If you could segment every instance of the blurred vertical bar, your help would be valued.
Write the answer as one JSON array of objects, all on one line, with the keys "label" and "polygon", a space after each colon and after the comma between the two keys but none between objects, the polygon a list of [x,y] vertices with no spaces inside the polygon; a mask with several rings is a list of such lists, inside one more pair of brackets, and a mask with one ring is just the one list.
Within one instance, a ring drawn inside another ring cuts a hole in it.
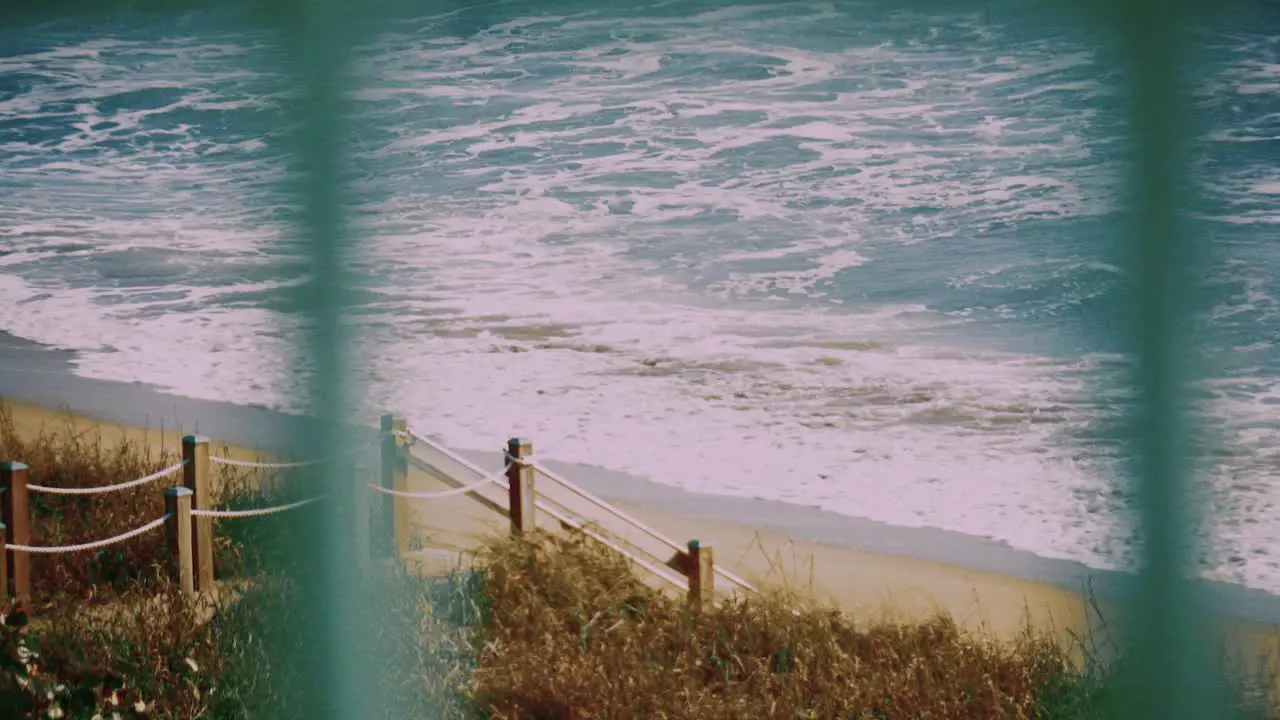
[{"label": "blurred vertical bar", "polygon": [[1188,198],[1186,68],[1190,8],[1179,1],[1129,0],[1116,10],[1129,93],[1132,134],[1129,199],[1134,236],[1127,249],[1127,271],[1133,282],[1134,326],[1130,328],[1134,402],[1130,408],[1130,437],[1138,506],[1135,518],[1143,551],[1137,592],[1127,613],[1130,641],[1115,717],[1161,719],[1218,717],[1204,632],[1189,574],[1195,518],[1187,501],[1190,485],[1188,373],[1194,340],[1187,331],[1195,297],[1190,262],[1190,239],[1180,214]]},{"label": "blurred vertical bar", "polygon": [[355,425],[348,406],[346,346],[342,323],[350,285],[345,262],[349,249],[345,213],[344,164],[348,133],[348,65],[354,39],[351,21],[357,6],[337,0],[299,0],[277,25],[287,46],[290,78],[295,96],[293,117],[288,118],[293,133],[291,174],[300,208],[296,231],[309,260],[310,277],[300,291],[305,330],[299,355],[313,362],[308,408],[316,421],[301,443],[311,457],[341,457],[340,461],[318,465],[323,491],[330,495],[315,514],[299,514],[297,542],[291,549],[303,563],[297,578],[301,606],[281,622],[302,623],[294,628],[309,647],[294,649],[288,661],[305,670],[301,717],[367,720],[381,716],[373,672],[371,637],[358,599],[362,590],[354,539],[354,485],[348,453],[355,449],[343,427]]}]

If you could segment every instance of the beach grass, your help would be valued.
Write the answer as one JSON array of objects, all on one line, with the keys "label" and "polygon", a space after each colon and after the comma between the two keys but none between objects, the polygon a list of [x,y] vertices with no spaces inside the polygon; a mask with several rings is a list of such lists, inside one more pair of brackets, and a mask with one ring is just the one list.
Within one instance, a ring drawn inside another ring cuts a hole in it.
[{"label": "beach grass", "polygon": [[[1056,635],[1030,626],[1010,642],[965,631],[943,615],[911,621],[863,621],[822,605],[793,588],[773,587],[700,613],[644,584],[623,556],[579,536],[534,532],[520,538],[492,537],[476,549],[472,567],[428,578],[396,571],[387,592],[369,594],[366,611],[386,653],[375,659],[379,696],[402,717],[474,719],[683,718],[1104,718],[1124,662],[1099,660],[1098,637],[1077,638],[1079,647],[1065,646]],[[48,556],[34,568],[36,602],[29,609],[9,608],[0,631],[0,717],[303,718],[312,687],[300,668],[283,659],[311,650],[317,638],[277,619],[304,606],[289,580],[288,557],[277,551],[289,522],[216,523],[219,577],[237,589],[185,605],[163,572],[163,532],[121,542],[111,554],[81,553]],[[81,487],[126,481],[167,466],[176,458],[132,442],[109,443],[69,421],[20,438],[6,409],[0,409],[0,451],[30,464],[33,483]],[[33,506],[34,543],[43,545],[94,539],[133,528],[162,514],[158,488],[150,487]],[[238,506],[287,499],[289,486],[226,468],[219,481],[224,502]],[[1231,687],[1238,718],[1280,718],[1269,682],[1251,686],[1238,671]]]}]

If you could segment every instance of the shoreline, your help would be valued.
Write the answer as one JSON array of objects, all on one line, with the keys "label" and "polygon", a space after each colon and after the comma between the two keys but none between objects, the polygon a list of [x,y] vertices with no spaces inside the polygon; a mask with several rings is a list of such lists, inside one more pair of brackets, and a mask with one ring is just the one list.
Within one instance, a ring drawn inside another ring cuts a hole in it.
[{"label": "shoreline", "polygon": [[[774,501],[697,493],[600,467],[544,459],[548,468],[563,474],[604,499],[652,517],[667,517],[681,525],[701,521],[749,532],[754,530],[803,544],[899,561],[949,567],[960,573],[999,577],[1019,583],[1039,585],[1079,597],[1087,582],[1107,604],[1125,601],[1136,577],[1124,572],[1092,568],[1074,561],[1043,557],[992,539],[932,528],[896,526],[812,507]],[[260,407],[178,396],[140,382],[128,383],[79,377],[72,369],[75,352],[54,349],[0,331],[0,398],[10,403],[70,413],[88,420],[145,429],[200,433],[232,446],[282,452],[314,424],[313,420]],[[1196,583],[1202,608],[1209,615],[1263,627],[1280,626],[1280,595],[1219,581],[1201,580]],[[453,449],[486,470],[498,470],[502,461],[499,452]],[[375,437],[373,417],[369,423],[351,427],[353,433]],[[493,438],[497,448],[506,438]],[[536,450],[539,438],[531,438]]]}]

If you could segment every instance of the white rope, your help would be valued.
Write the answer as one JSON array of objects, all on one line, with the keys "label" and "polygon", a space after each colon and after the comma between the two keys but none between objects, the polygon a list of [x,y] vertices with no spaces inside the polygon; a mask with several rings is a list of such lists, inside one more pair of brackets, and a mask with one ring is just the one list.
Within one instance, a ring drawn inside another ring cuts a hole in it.
[{"label": "white rope", "polygon": [[453,451],[420,435],[410,432],[406,432],[403,434],[413,441],[423,443],[461,465],[481,475],[487,474],[487,471]]},{"label": "white rope", "polygon": [[121,490],[145,484],[173,473],[183,468],[185,460],[172,466],[165,468],[150,475],[130,481],[114,485],[84,488],[51,487],[32,484],[27,484],[27,489],[36,492],[63,495],[83,495],[103,493]]},{"label": "white rope", "polygon": [[370,489],[383,494],[412,499],[431,499],[447,497],[464,494],[490,483],[496,483],[498,478],[505,474],[506,467],[501,472],[484,476],[470,484],[441,491],[411,492],[394,490],[377,485],[369,484]]},{"label": "white rope", "polygon": [[[505,453],[508,463],[517,461],[533,466],[537,470],[589,502],[598,506],[673,549],[680,552],[685,552],[685,548],[651,527],[630,516],[563,477],[549,470],[531,456],[516,458],[509,453]],[[481,468],[452,451],[420,435],[411,432],[393,431],[417,442],[421,442],[462,465],[478,473],[485,473]],[[718,565],[713,569],[718,575],[751,592],[758,592],[755,587],[736,574]],[[502,489],[509,489],[504,477],[500,476],[494,480]],[[535,505],[550,512],[556,514],[541,504],[542,498],[535,498]]]},{"label": "white rope", "polygon": [[[670,538],[648,525],[632,517],[613,505],[597,497],[566,478],[550,470],[532,457],[516,458],[508,453],[507,457],[512,463],[521,460],[552,480],[591,503],[604,510],[678,552],[684,553],[686,549]],[[748,591],[757,592],[756,588],[738,575],[718,565],[714,567],[714,572]]]},{"label": "white rope", "polygon": [[[266,469],[279,469],[309,467],[333,461],[337,457],[331,457],[300,461],[274,462],[248,461],[219,456],[210,455],[209,458],[212,462],[229,466]],[[349,452],[354,454],[377,445],[379,441],[376,440],[353,448]]]},{"label": "white rope", "polygon": [[323,495],[284,505],[271,507],[241,510],[208,510],[192,509],[189,513],[193,516],[219,518],[241,518],[267,515],[292,509],[306,505],[326,497]]},{"label": "white rope", "polygon": [[211,462],[230,466],[251,468],[274,469],[307,467],[327,462],[328,458],[315,460],[286,462],[264,462],[248,461],[216,456],[211,455],[209,458]]},{"label": "white rope", "polygon": [[10,544],[6,545],[7,549],[20,552],[53,554],[80,551],[103,547],[135,537],[161,526],[169,519],[170,515],[166,514],[160,518],[140,527],[111,538],[77,545],[52,547],[38,547]]}]

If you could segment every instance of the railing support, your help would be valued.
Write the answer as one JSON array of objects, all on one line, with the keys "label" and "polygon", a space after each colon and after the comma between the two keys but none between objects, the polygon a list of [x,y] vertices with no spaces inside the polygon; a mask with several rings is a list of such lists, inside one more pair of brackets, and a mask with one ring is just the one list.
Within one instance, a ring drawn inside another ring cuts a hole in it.
[{"label": "railing support", "polygon": [[6,544],[6,533],[7,527],[5,523],[0,522],[0,614],[7,613],[10,607],[9,578]]},{"label": "railing support", "polygon": [[509,488],[509,509],[512,533],[520,534],[533,530],[535,526],[535,492],[534,485],[535,467],[525,460],[533,455],[533,447],[531,441],[513,437],[508,443],[505,460],[510,464],[506,471]]},{"label": "railing support", "polygon": [[[31,545],[28,488],[28,466],[20,461],[0,462],[0,521],[5,527],[5,544]],[[16,598],[22,607],[29,610],[31,602],[31,587],[30,558],[28,553],[11,551],[6,548],[3,559],[6,569],[5,594]]]},{"label": "railing support", "polygon": [[189,599],[195,596],[194,574],[192,551],[192,517],[190,513],[193,493],[189,488],[178,486],[165,489],[167,543],[171,576],[180,585],[183,597]]},{"label": "railing support", "polygon": [[711,546],[695,539],[688,542],[688,559],[687,566],[689,607],[695,612],[703,612],[714,607],[714,581],[715,577],[713,551]]},{"label": "railing support", "polygon": [[[191,509],[212,510],[211,470],[209,456],[209,438],[196,435],[188,435],[182,439],[184,466],[184,486],[191,491]],[[198,516],[191,519],[191,543],[194,577],[194,591],[203,593],[213,589],[214,577],[212,517]]]},{"label": "railing support", "polygon": [[[391,414],[383,414],[381,418],[381,430],[380,483],[383,488],[407,492],[408,458],[408,444],[405,438],[395,433],[407,432],[408,424],[405,418]],[[390,495],[382,494],[382,537],[376,546],[384,556],[398,557],[408,547],[409,519],[409,509],[405,503]]]}]

